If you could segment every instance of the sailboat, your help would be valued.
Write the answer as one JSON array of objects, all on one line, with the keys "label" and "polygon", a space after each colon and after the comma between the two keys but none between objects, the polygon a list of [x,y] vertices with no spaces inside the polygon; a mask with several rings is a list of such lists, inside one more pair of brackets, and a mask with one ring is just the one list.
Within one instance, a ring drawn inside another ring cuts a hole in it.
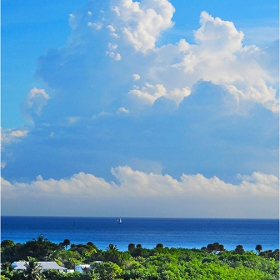
[{"label": "sailboat", "polygon": [[116,221],[118,221],[118,223],[122,223],[122,219],[120,218]]}]

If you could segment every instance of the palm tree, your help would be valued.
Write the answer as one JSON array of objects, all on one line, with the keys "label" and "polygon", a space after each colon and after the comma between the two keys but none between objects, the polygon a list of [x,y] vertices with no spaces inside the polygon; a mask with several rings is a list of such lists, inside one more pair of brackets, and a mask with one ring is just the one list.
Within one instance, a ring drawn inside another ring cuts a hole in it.
[{"label": "palm tree", "polygon": [[65,247],[66,250],[68,248],[66,247],[70,245],[70,240],[69,239],[65,239],[63,243],[62,243]]},{"label": "palm tree", "polygon": [[234,253],[241,254],[245,253],[245,251],[242,245],[237,245],[234,251]]},{"label": "palm tree", "polygon": [[260,253],[262,250],[262,245],[258,244],[258,246],[257,244],[255,249],[260,255]]},{"label": "palm tree", "polygon": [[164,247],[162,243],[158,243],[156,246],[157,249],[162,248]]},{"label": "palm tree", "polygon": [[47,239],[43,237],[45,236],[42,234],[38,236],[37,239],[33,238],[32,241],[36,242],[41,243],[44,241],[47,241]]},{"label": "palm tree", "polygon": [[2,274],[4,271],[4,273],[7,272],[8,273],[12,271],[13,269],[13,268],[10,262],[4,262],[3,264],[2,262],[1,269]]},{"label": "palm tree", "polygon": [[30,257],[26,257],[28,258],[28,262],[25,263],[25,266],[26,268],[24,272],[24,277],[28,280],[39,280],[44,279],[44,277],[41,273],[41,271],[42,267],[37,263],[35,258]]},{"label": "palm tree", "polygon": [[135,244],[134,243],[130,243],[128,246],[128,250],[130,251],[135,249]]},{"label": "palm tree", "polygon": [[111,250],[117,250],[117,246],[113,244],[109,244],[108,249]]}]

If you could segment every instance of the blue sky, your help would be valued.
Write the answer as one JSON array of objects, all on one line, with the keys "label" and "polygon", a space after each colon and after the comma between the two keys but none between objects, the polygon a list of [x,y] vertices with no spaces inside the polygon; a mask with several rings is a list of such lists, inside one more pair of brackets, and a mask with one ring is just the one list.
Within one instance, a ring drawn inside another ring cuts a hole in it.
[{"label": "blue sky", "polygon": [[274,218],[278,216],[278,114],[279,110],[278,37],[278,1],[179,1],[158,0],[135,2],[130,0],[94,1],[12,1],[3,0],[2,8],[2,215],[146,216],[159,217],[211,217]]}]

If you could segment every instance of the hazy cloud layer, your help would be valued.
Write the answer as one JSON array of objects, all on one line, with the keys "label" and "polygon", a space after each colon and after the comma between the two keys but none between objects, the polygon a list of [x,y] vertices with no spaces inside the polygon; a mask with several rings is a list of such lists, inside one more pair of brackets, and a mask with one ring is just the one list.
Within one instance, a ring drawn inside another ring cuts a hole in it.
[{"label": "hazy cloud layer", "polygon": [[[30,183],[16,183],[12,184],[2,178],[2,198],[16,200],[21,197],[26,196],[30,200],[40,200],[43,198],[49,200],[60,198],[66,202],[73,197],[78,201],[88,200],[91,199],[95,202],[99,200],[105,201],[115,199],[111,206],[114,208],[118,205],[120,201],[138,199],[134,208],[141,208],[140,205],[143,204],[143,199],[152,199],[156,198],[165,204],[167,199],[184,199],[187,204],[190,200],[199,198],[202,202],[206,201],[214,209],[217,198],[221,201],[220,205],[231,204],[238,200],[244,204],[244,199],[251,201],[260,202],[270,198],[276,202],[278,195],[278,178],[273,175],[268,175],[256,172],[249,176],[240,176],[241,182],[237,185],[230,184],[223,181],[216,177],[211,178],[207,178],[200,174],[194,175],[187,175],[183,174],[179,180],[174,179],[169,175],[146,173],[134,170],[127,166],[121,166],[110,170],[117,180],[117,183],[111,182],[107,182],[102,178],[98,178],[91,174],[86,174],[82,172],[74,175],[70,178],[57,180],[52,179],[44,180],[41,176],[37,176],[37,180]],[[174,215],[180,208],[185,209],[180,205],[174,205],[169,211],[169,215]],[[150,213],[150,216],[157,214],[155,210]],[[203,205],[200,205],[201,209],[207,211]],[[122,212],[125,207],[121,207],[118,212]],[[133,209],[130,214],[135,215]],[[138,215],[145,211],[139,211]],[[65,208],[71,211],[69,207]]]},{"label": "hazy cloud layer", "polygon": [[228,184],[216,177],[209,179],[200,174],[194,175],[189,175],[183,174],[179,180],[174,179],[170,175],[166,175],[136,171],[127,166],[121,166],[116,168],[112,168],[111,172],[116,179],[118,183],[108,182],[102,178],[95,177],[94,175],[81,172],[70,177],[72,178],[56,180],[52,179],[44,180],[40,175],[36,178],[37,180],[30,183],[20,183],[16,182],[12,184],[2,178],[2,197],[5,198],[12,196],[30,195],[35,197],[48,195],[53,196],[75,195],[79,197],[91,196],[95,198],[104,197],[144,197],[155,196],[159,197],[180,196],[185,196],[189,197],[194,196],[211,198],[212,197],[228,198],[249,196],[278,197],[278,178],[273,175],[269,175],[256,172],[249,176],[239,176],[242,180],[239,185]]}]

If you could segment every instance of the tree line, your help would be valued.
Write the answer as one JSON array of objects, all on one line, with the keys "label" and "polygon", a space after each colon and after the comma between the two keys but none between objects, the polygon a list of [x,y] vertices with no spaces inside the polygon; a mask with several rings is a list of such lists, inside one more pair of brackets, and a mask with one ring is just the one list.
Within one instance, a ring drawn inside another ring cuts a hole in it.
[{"label": "tree line", "polygon": [[[245,251],[242,245],[237,245],[235,249],[230,251],[226,250],[223,245],[216,242],[208,245],[199,249],[175,248],[169,248],[159,243],[152,249],[143,248],[141,244],[129,243],[126,251],[119,251],[116,245],[109,244],[107,250],[99,250],[91,241],[84,244],[71,244],[70,240],[66,239],[62,242],[58,244],[52,242],[40,235],[37,239],[33,239],[23,244],[14,242],[10,240],[5,240],[1,242],[1,259],[2,263],[1,272],[1,280],[8,279],[14,280],[31,279],[63,280],[66,279],[105,280],[122,279],[127,280],[134,279],[153,280],[208,279],[222,279],[251,280],[262,279],[266,280],[273,279],[279,279],[279,250],[271,250],[263,251],[260,244],[256,245],[255,251]],[[90,264],[90,269],[86,268],[83,273],[74,272],[70,273],[63,273],[53,270],[41,271],[38,265],[38,261],[55,261],[60,265],[73,270],[77,264]],[[12,268],[11,264],[15,261],[21,261],[26,261],[26,269],[23,271],[18,271]]]}]

